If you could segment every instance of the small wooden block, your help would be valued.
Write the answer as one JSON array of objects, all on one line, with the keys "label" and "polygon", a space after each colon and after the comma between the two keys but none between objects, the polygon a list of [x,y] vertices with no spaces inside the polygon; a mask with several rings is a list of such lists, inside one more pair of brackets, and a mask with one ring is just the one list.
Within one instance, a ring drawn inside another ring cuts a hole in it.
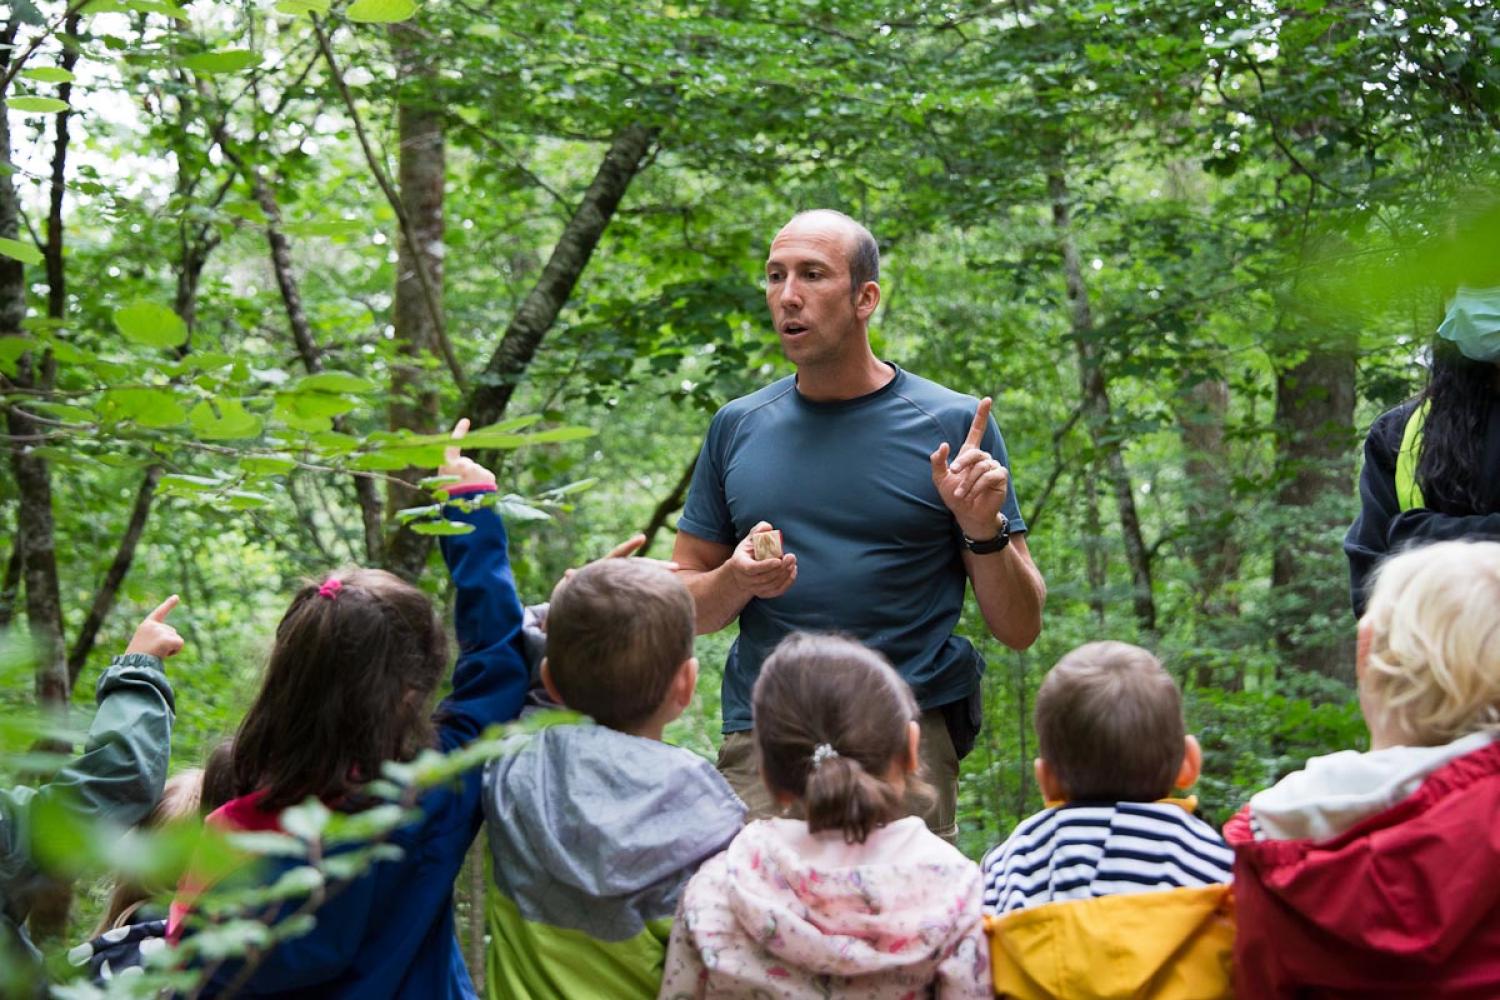
[{"label": "small wooden block", "polygon": [[779,559],[783,556],[782,541],[782,532],[775,530],[751,534],[754,556],[756,560]]}]

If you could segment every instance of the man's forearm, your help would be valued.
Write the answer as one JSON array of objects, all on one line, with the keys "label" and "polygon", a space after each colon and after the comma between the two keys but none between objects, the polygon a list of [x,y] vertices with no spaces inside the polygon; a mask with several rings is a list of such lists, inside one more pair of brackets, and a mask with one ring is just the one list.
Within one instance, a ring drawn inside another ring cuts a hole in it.
[{"label": "man's forearm", "polygon": [[737,588],[726,564],[713,570],[680,569],[677,574],[694,600],[696,633],[702,635],[719,631],[737,618],[751,597]]},{"label": "man's forearm", "polygon": [[1031,559],[1022,536],[1018,535],[1007,548],[997,553],[983,555],[963,554],[965,566],[973,585],[976,599],[987,626],[996,639],[1013,649],[1021,650],[1030,646],[1040,634],[1046,590],[1043,578]]}]

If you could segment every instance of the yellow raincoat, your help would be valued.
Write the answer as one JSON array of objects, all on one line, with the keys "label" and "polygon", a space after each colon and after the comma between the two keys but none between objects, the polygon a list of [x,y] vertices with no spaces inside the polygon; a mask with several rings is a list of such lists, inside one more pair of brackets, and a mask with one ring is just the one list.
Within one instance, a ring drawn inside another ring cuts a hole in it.
[{"label": "yellow raincoat", "polygon": [[996,996],[1024,1000],[1215,1000],[1234,997],[1231,981],[1234,923],[1230,885],[1214,885],[1056,902],[986,919]]}]

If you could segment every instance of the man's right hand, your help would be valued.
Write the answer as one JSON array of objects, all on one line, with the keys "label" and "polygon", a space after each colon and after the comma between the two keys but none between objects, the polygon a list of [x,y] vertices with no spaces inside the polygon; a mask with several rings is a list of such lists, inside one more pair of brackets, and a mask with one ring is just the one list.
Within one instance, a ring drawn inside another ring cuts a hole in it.
[{"label": "man's right hand", "polygon": [[153,610],[137,628],[126,650],[126,654],[145,654],[164,660],[183,649],[184,641],[178,633],[165,619],[179,602],[179,596],[174,594]]},{"label": "man's right hand", "polygon": [[784,554],[780,559],[755,559],[753,536],[758,533],[775,530],[770,523],[762,521],[755,525],[747,536],[739,542],[725,566],[736,588],[751,597],[766,599],[778,597],[785,593],[797,579],[796,555]]}]

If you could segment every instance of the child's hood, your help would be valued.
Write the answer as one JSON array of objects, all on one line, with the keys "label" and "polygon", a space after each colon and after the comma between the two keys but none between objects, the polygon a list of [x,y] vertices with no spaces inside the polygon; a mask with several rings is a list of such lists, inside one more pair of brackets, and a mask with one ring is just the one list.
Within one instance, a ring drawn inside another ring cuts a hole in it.
[{"label": "child's hood", "polygon": [[934,969],[957,941],[971,932],[981,919],[982,880],[978,867],[929,831],[921,819],[912,816],[873,831],[864,844],[846,844],[840,832],[809,833],[804,821],[770,820],[751,823],[727,850],[728,904],[742,930],[776,958],[816,975],[854,976],[924,966]]},{"label": "child's hood", "polygon": [[1436,747],[1392,747],[1372,752],[1342,751],[1310,759],[1304,767],[1250,798],[1250,808],[1266,840],[1325,839],[1339,835],[1360,821],[1392,807],[1416,791],[1426,778],[1449,762],[1486,746],[1494,739],[1490,733],[1479,732]]},{"label": "child's hood", "polygon": [[639,920],[670,916],[682,884],[703,860],[721,851],[743,825],[746,808],[710,763],[687,750],[591,724],[563,724],[517,739],[516,748],[490,764],[485,777],[485,805],[495,884],[520,906],[526,918],[584,930],[606,939],[622,939],[640,931]]},{"label": "child's hood", "polygon": [[1399,803],[1362,819],[1328,839],[1256,839],[1249,806],[1226,826],[1226,835],[1237,854],[1236,882],[1251,878],[1281,903],[1276,909],[1285,919],[1305,923],[1309,941],[1340,940],[1342,947],[1440,964],[1500,907],[1500,780],[1500,741],[1466,739],[1460,742],[1469,752],[1450,758]]},{"label": "child's hood", "polygon": [[1132,1000],[1161,996],[1230,997],[1234,921],[1228,884],[1058,901],[987,918],[995,986],[1002,995],[1068,997],[1077,1000]]}]

